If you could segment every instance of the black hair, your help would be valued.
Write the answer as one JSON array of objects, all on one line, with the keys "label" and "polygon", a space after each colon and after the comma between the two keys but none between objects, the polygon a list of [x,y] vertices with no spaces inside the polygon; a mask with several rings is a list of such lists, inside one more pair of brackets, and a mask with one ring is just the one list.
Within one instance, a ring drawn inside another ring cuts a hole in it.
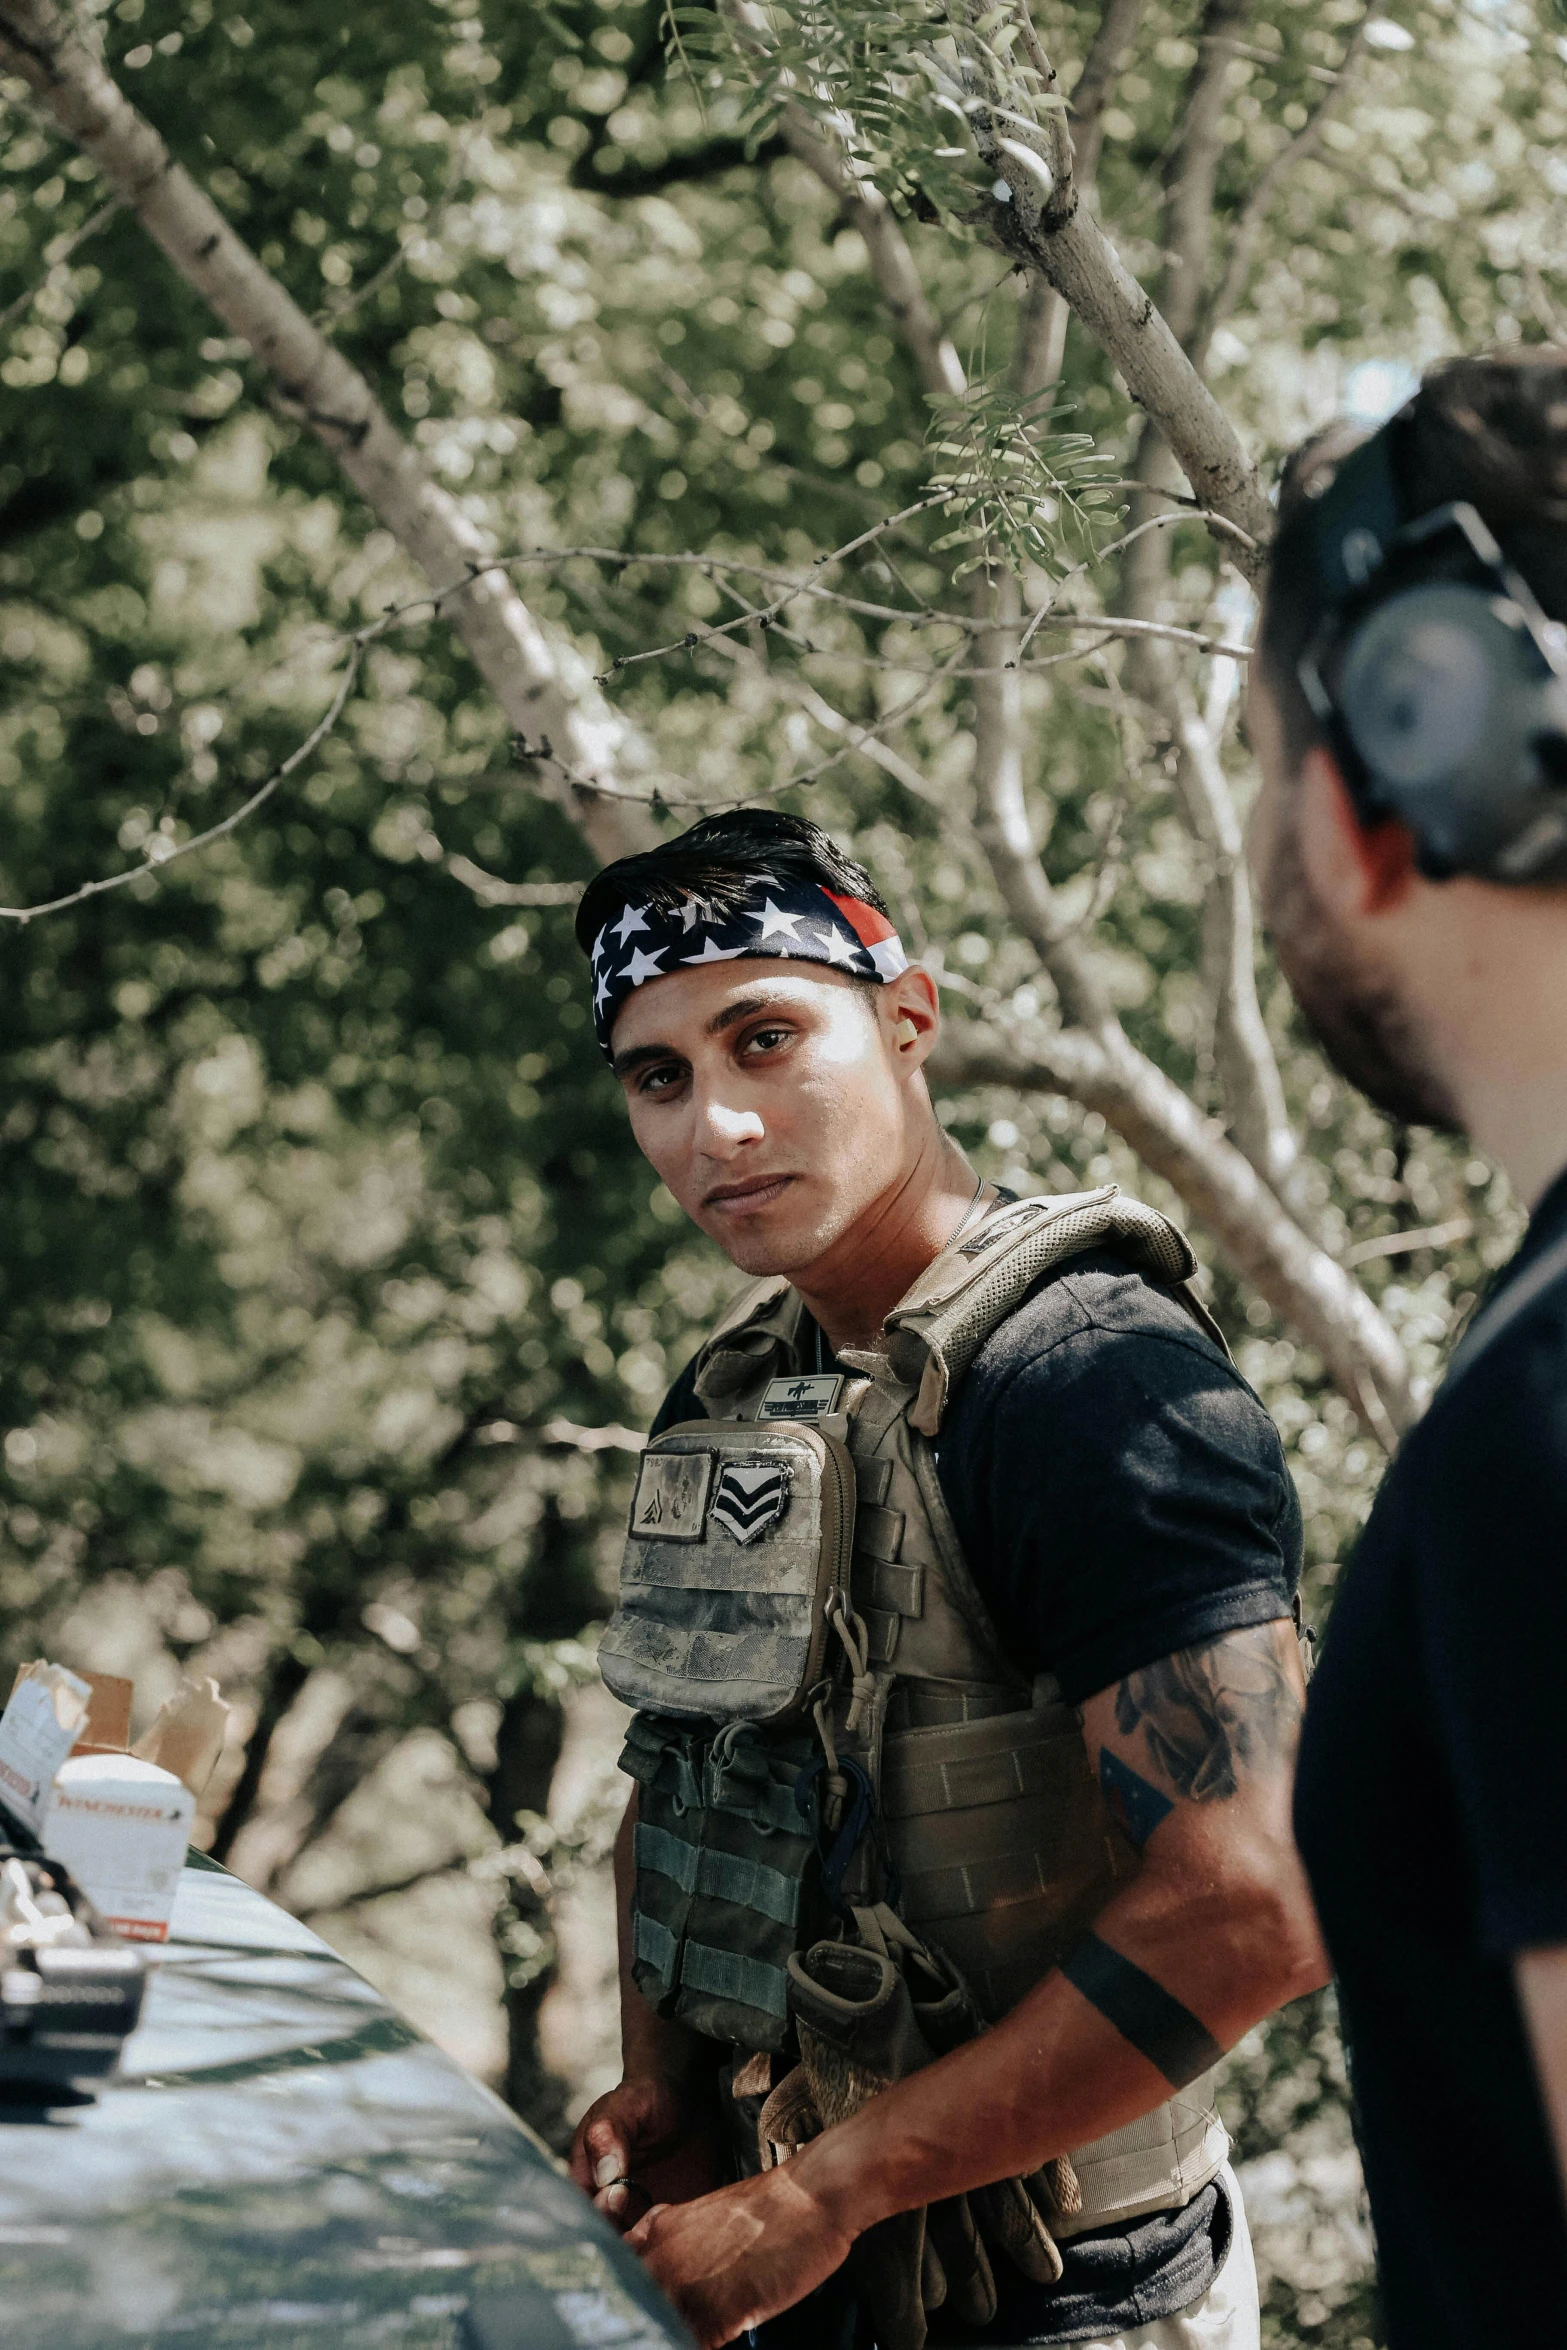
[{"label": "black hair", "polygon": [[773,809],[742,809],[706,817],[674,839],[607,865],[588,885],[575,913],[575,937],[588,954],[602,926],[634,898],[663,914],[673,914],[692,893],[706,900],[720,915],[734,914],[747,904],[761,873],[816,884],[841,895],[862,899],[890,919],[888,907],[864,866],[846,854],[823,828],[806,819]]},{"label": "black hair", "polygon": [[[1411,403],[1396,449],[1396,474],[1403,511],[1410,520],[1450,502],[1467,502],[1476,509],[1550,617],[1567,620],[1567,349],[1534,347],[1505,355],[1450,360],[1430,371]],[[1342,423],[1314,436],[1290,457],[1280,481],[1278,532],[1273,544],[1254,654],[1281,721],[1287,765],[1292,773],[1323,732],[1301,688],[1297,667],[1324,615],[1313,545],[1313,506],[1347,456],[1370,435]]]}]

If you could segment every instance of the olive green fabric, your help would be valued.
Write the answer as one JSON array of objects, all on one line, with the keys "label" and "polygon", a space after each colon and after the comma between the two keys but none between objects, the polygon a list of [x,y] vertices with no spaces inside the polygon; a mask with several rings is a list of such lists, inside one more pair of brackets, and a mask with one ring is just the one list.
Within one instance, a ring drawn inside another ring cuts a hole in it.
[{"label": "olive green fabric", "polygon": [[633,1973],[638,1989],[656,2010],[713,2039],[756,2050],[779,2051],[788,2036],[787,1961],[819,1926],[813,1841],[794,1797],[795,1782],[814,1754],[811,1736],[742,1726],[715,1733],[641,1713],[630,1725],[620,1765],[638,1784],[638,1814],[634,1837]]}]

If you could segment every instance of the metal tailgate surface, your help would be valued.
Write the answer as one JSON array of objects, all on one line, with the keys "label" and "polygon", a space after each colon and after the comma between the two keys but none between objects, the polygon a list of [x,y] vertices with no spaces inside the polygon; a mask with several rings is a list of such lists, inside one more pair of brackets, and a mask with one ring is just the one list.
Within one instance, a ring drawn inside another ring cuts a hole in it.
[{"label": "metal tailgate surface", "polygon": [[372,2350],[685,2350],[686,2337],[640,2269],[512,2113],[411,2028],[311,1931],[227,1873],[199,1863],[187,1869],[139,2026],[97,2102],[49,2111],[0,2101],[0,2338],[17,2350]]}]

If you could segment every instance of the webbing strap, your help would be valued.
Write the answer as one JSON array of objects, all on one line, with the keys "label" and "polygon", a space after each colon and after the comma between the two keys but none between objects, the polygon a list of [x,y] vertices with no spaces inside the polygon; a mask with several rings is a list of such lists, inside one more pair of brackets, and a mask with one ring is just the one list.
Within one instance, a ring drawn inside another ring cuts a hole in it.
[{"label": "webbing strap", "polygon": [[638,1909],[634,1922],[634,1948],[636,1956],[652,1967],[662,1981],[672,1986],[676,1979],[676,1963],[678,1946],[675,1936],[660,1922]]},{"label": "webbing strap", "polygon": [[872,1609],[917,1618],[923,1614],[925,1569],[923,1565],[864,1559],[857,1552],[854,1562],[854,1584],[857,1601]]},{"label": "webbing strap", "polygon": [[680,1968],[681,1984],[694,1990],[742,2004],[771,2015],[782,2016],[787,2013],[787,1978],[784,1970],[753,1958],[688,1941],[684,1947]]},{"label": "webbing strap", "polygon": [[867,1640],[867,1658],[870,1663],[890,1665],[895,1657],[901,1631],[902,1617],[896,1612],[872,1606],[858,1610]]},{"label": "webbing strap", "polygon": [[779,1923],[792,1926],[797,1920],[801,1887],[799,1878],[737,1855],[688,1843],[666,1830],[639,1822],[634,1830],[634,1855],[637,1864],[672,1879],[685,1893],[709,1896],[764,1914]]}]

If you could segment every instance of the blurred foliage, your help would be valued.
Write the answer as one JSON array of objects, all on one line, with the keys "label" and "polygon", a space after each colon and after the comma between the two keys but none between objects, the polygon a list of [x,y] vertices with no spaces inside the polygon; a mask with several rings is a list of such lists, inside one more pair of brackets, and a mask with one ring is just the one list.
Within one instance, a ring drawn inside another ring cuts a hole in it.
[{"label": "blurred foliage", "polygon": [[[0,1631],[8,1664],[38,1650],[135,1674],[148,1705],[185,1665],[219,1674],[251,1742],[220,1843],[288,1812],[264,1871],[279,1881],[401,1739],[438,1732],[462,1759],[491,1822],[521,2080],[549,1949],[546,1806],[564,1688],[592,1666],[580,1635],[605,1609],[634,1438],[731,1280],[636,1158],[592,1041],[568,908],[489,905],[453,874],[454,855],[517,883],[581,880],[588,854],[518,774],[498,715],[445,628],[413,616],[373,649],[343,723],[258,821],[209,853],[4,938]],[[934,422],[851,229],[710,57],[668,70],[658,0],[403,0],[360,15],[278,0],[122,0],[96,11],[109,62],[262,258],[367,373],[435,472],[510,554],[532,604],[600,669],[735,609],[704,571],[557,557],[574,546],[808,565],[974,457],[951,418]],[[418,591],[404,558],[132,221],[13,92],[0,175],[0,808],[0,892],[13,908],[48,899],[222,816],[299,741],[324,706],[350,630]],[[1245,299],[1214,342],[1218,389],[1268,457],[1344,404],[1376,416],[1443,351],[1559,333],[1567,214],[1562,37],[1522,0],[1396,0],[1319,152],[1280,189]],[[786,630],[621,672],[614,687],[700,801],[773,792],[823,753],[808,710],[783,691],[807,672],[855,725],[911,701],[895,735],[918,791],[851,755],[795,798],[853,840],[945,975],[951,1005],[1047,1002],[1031,957],[1006,924],[965,816],[972,711],[962,681],[934,674],[912,625],[824,608],[802,650]],[[1206,874],[1169,791],[1170,747],[1120,685],[1116,653],[1028,675],[1032,811],[1063,906],[1095,931],[1131,1034],[1208,1109],[1218,1110],[1196,925]],[[1493,1171],[1461,1148],[1391,1129],[1324,1072],[1273,977],[1264,994],[1329,1239],[1349,1251],[1426,1374],[1519,1221]],[[1214,1303],[1292,1449],[1319,1611],[1382,1465],[1316,1361],[1219,1265]],[[1271,0],[1234,59],[1219,187],[1219,247],[1262,168],[1301,122],[1359,11],[1347,0]],[[1131,266],[1156,269],[1161,173],[1195,51],[1193,9],[1151,5],[1106,117],[1101,205]],[[1119,1179],[1173,1209],[1094,1114],[986,1091],[941,1106],[984,1170],[1026,1190]],[[1329,2024],[1286,2017],[1235,2072],[1244,2152],[1342,2120]],[[977,378],[1006,367],[1020,289],[959,227],[912,230],[931,294]],[[1046,437],[1067,487],[1124,471],[1134,423],[1115,375],[1074,326],[1058,403],[1093,446]],[[1361,2251],[1333,2284],[1270,2287],[1279,2339],[1371,2343]],[[866,549],[847,586],[940,603],[951,577],[937,513]],[[1227,630],[1246,602],[1200,529],[1181,528],[1174,571],[1180,617]],[[1096,14],[1040,0],[1039,27],[1069,89]],[[1080,537],[1021,546],[1038,577],[1092,555]],[[1221,719],[1235,682],[1220,663],[1204,684]]]}]

